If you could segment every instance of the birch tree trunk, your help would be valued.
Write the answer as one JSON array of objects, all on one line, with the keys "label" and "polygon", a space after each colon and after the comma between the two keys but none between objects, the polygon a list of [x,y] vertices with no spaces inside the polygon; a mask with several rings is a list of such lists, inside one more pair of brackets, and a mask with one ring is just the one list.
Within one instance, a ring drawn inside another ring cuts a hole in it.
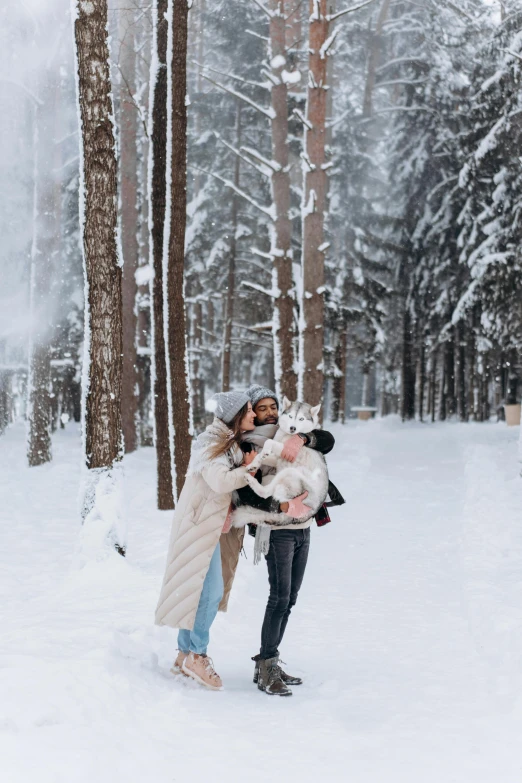
[{"label": "birch tree trunk", "polygon": [[136,345],[137,329],[136,297],[137,293],[136,274],[139,253],[138,240],[139,217],[137,207],[137,167],[138,163],[136,107],[133,98],[136,88],[135,72],[136,68],[134,14],[131,9],[120,10],[120,24],[121,56],[120,65],[122,76],[120,114],[121,202],[123,269],[122,295],[123,299],[123,365],[122,388],[122,422],[125,448],[126,452],[133,452],[137,448],[138,389],[137,349]]},{"label": "birch tree trunk", "polygon": [[299,397],[314,405],[321,403],[323,392],[324,253],[324,224],[326,208],[327,185],[325,147],[325,142],[327,59],[326,44],[328,40],[329,24],[327,16],[327,0],[310,0],[309,43],[309,66],[303,164],[304,174],[302,213],[302,293],[300,313],[300,360]]},{"label": "birch tree trunk", "polygon": [[167,382],[167,371],[164,328],[163,263],[163,245],[166,199],[167,92],[167,57],[168,25],[167,18],[168,0],[155,0],[153,7],[153,27],[150,111],[151,115],[150,140],[150,191],[149,195],[150,247],[153,276],[151,283],[151,302],[153,314],[151,318],[153,363],[153,390],[155,429],[155,443],[157,459],[157,498],[158,510],[174,509],[169,431],[169,416]]},{"label": "birch tree trunk", "polygon": [[[77,82],[81,127],[80,203],[86,295],[83,390],[84,402],[83,410],[85,459],[89,474],[83,509],[84,522],[93,509],[106,526],[107,536],[123,555],[125,543],[119,521],[117,503],[117,463],[121,460],[123,443],[121,417],[122,359],[122,272],[117,245],[117,169],[112,121],[113,111],[109,65],[106,0],[76,3],[74,25],[77,61]],[[98,489],[101,485],[105,503],[97,505]],[[115,495],[111,503],[106,496]]]},{"label": "birch tree trunk", "polygon": [[169,38],[172,44],[170,62],[166,61],[170,93],[170,115],[167,120],[170,125],[170,139],[167,137],[168,195],[166,218],[164,241],[168,236],[168,251],[164,307],[167,314],[166,344],[169,369],[170,392],[168,396],[171,428],[171,451],[174,455],[173,466],[173,486],[176,500],[182,489],[190,457],[191,445],[190,422],[190,397],[186,343],[184,288],[184,252],[186,221],[186,180],[187,118],[186,98],[187,80],[186,70],[188,25],[188,0],[169,0]]},{"label": "birch tree trunk", "polygon": [[276,392],[280,397],[284,394],[293,401],[297,395],[297,378],[294,359],[295,330],[291,241],[292,229],[289,211],[291,196],[288,145],[288,88],[283,76],[283,71],[288,70],[287,58],[286,11],[293,4],[282,0],[270,0],[270,54],[269,59],[272,74],[271,103],[274,115],[271,121],[272,156],[276,165],[271,174],[272,197],[275,208],[275,222],[272,239],[273,272],[276,292],[273,321],[274,355],[274,367]]}]

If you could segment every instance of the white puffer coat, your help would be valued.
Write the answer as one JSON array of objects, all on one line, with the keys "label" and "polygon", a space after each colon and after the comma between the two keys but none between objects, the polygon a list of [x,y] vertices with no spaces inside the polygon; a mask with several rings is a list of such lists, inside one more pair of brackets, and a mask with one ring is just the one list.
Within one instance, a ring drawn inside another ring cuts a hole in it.
[{"label": "white puffer coat", "polygon": [[164,578],[156,611],[156,624],[191,630],[194,625],[195,617],[204,582],[215,547],[221,538],[221,554],[223,571],[224,593],[219,609],[226,611],[242,544],[244,531],[233,528],[226,535],[221,535],[231,500],[231,492],[247,485],[246,466],[231,467],[242,455],[229,455],[211,460],[205,453],[209,444],[231,431],[219,420],[215,419],[202,436],[196,441],[189,471],[174,514]]}]

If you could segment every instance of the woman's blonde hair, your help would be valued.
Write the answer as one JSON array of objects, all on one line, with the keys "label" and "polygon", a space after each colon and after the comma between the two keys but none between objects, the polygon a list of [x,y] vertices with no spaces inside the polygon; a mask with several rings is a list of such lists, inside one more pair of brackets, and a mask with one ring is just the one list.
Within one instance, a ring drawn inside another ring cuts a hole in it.
[{"label": "woman's blonde hair", "polygon": [[249,403],[247,402],[234,417],[229,423],[223,422],[230,431],[229,435],[224,437],[214,446],[210,448],[209,453],[210,459],[215,459],[223,455],[232,448],[235,443],[240,447],[241,439],[241,430],[240,426],[242,420],[247,413]]}]

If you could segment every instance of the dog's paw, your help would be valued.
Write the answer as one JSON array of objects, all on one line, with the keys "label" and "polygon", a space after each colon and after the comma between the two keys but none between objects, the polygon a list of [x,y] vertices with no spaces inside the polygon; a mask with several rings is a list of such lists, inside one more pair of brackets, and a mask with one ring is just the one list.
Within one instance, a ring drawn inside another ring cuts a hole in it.
[{"label": "dog's paw", "polygon": [[271,438],[265,441],[265,442],[259,456],[264,459],[272,454],[272,449],[274,442]]}]

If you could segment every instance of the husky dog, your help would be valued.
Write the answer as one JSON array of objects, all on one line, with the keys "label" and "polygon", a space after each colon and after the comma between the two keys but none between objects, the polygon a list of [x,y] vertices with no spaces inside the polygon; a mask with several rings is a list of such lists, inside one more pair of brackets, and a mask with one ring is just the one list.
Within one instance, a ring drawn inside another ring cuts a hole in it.
[{"label": "husky dog", "polygon": [[[298,401],[292,402],[284,397],[279,422],[279,427],[273,439],[267,439],[262,450],[250,465],[251,469],[264,466],[275,468],[275,473],[264,477],[265,483],[259,483],[253,475],[247,474],[249,484],[256,494],[264,498],[272,497],[280,503],[291,500],[307,490],[308,496],[303,503],[311,508],[310,513],[298,522],[303,522],[315,515],[327,497],[328,491],[328,474],[324,456],[317,451],[304,447],[299,452],[294,462],[290,463],[280,457],[285,442],[295,434],[310,432],[318,427],[318,416],[320,405],[314,407]],[[292,524],[292,518],[282,513],[272,513],[246,506],[239,506],[233,513],[233,524],[239,528],[248,522],[265,523],[271,526]]]}]

